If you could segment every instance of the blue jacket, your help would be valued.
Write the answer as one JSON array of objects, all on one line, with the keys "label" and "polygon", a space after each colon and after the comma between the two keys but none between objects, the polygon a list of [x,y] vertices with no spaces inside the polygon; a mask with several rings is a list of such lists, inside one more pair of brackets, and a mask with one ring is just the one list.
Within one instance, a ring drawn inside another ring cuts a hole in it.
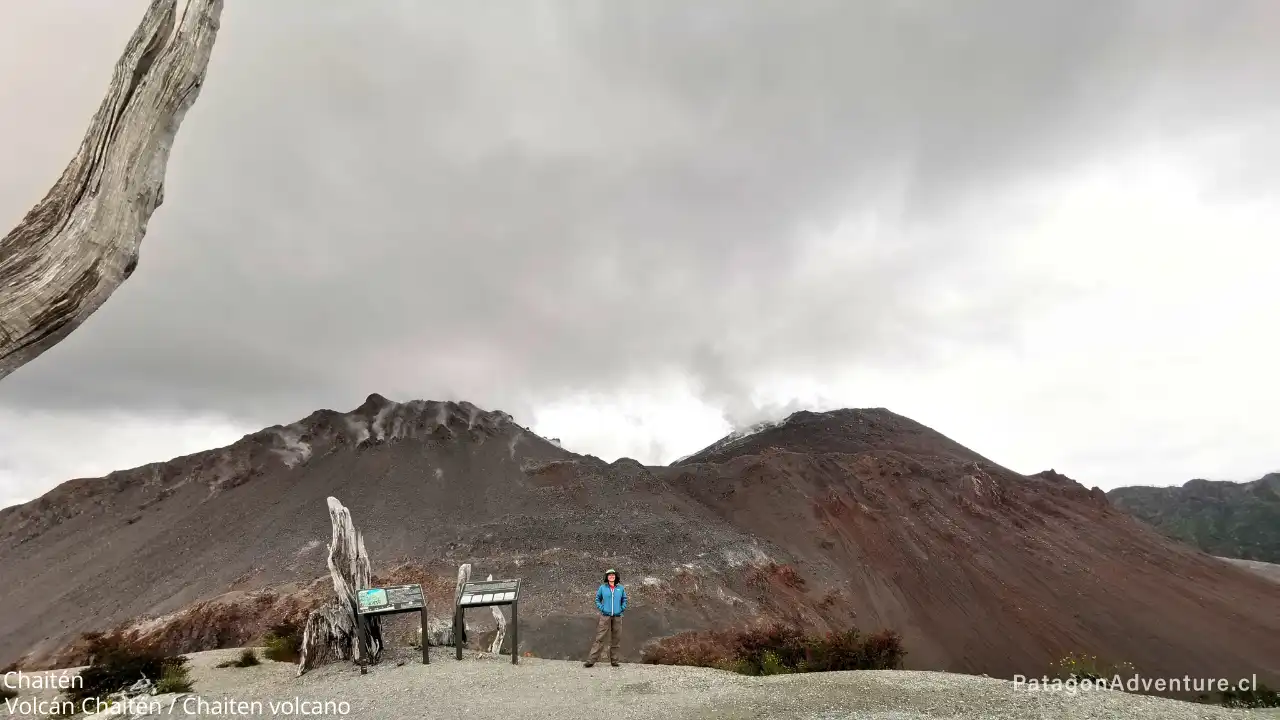
[{"label": "blue jacket", "polygon": [[626,610],[628,601],[626,592],[623,586],[619,583],[612,588],[606,583],[602,583],[598,589],[596,597],[596,606],[604,616],[616,616],[621,617]]}]

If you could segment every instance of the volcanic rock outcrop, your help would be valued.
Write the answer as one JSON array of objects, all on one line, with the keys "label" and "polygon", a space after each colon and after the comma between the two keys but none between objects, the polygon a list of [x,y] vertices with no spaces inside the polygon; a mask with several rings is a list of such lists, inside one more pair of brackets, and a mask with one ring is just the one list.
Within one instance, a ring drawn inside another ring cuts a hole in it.
[{"label": "volcanic rock outcrop", "polygon": [[378,583],[424,582],[432,616],[448,618],[458,565],[471,562],[479,575],[522,578],[521,649],[545,657],[580,657],[594,623],[592,598],[603,567],[619,567],[633,597],[623,641],[623,654],[636,660],[645,641],[673,633],[765,619],[791,620],[816,628],[896,629],[905,637],[908,667],[1010,676],[1039,675],[1069,651],[1134,663],[1146,676],[1247,677],[1280,681],[1280,585],[1170,540],[1110,505],[1104,494],[1055,473],[1023,477],[916,423],[883,409],[807,412],[728,438],[667,468],[575,455],[499,414],[464,403],[396,402],[374,395],[352,413],[320,411],[292,425],[268,428],[229,446],[96,479],[70,481],[31,503],[0,511],[0,562],[7,582],[0,586],[0,664],[21,658],[33,666],[69,660],[79,633],[132,623],[179,651],[247,643],[283,614],[296,619],[322,598],[329,524],[325,498],[338,497],[359,520]]}]

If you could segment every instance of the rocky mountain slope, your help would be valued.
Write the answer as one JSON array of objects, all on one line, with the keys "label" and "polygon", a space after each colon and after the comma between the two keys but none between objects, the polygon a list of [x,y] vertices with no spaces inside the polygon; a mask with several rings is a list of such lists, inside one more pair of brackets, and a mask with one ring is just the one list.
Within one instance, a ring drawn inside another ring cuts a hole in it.
[{"label": "rocky mountain slope", "polygon": [[1121,487],[1108,492],[1108,497],[1112,504],[1148,523],[1167,536],[1190,544],[1208,553],[1227,557],[1280,564],[1280,473],[1271,473],[1254,482],[1240,483],[1196,479],[1177,487]]},{"label": "rocky mountain slope", "polygon": [[921,425],[882,409],[802,413],[664,468],[576,455],[527,431],[508,416],[462,403],[392,402],[375,394],[353,412],[320,411],[292,425],[269,428],[224,448],[93,479],[69,481],[38,500],[0,512],[0,562],[8,581],[0,587],[0,665],[25,655],[27,664],[68,663],[67,646],[79,633],[138,620],[177,651],[242,645],[280,616],[299,615],[324,592],[327,495],[349,506],[382,581],[426,583],[432,614],[447,616],[456,566],[471,561],[477,574],[523,578],[521,650],[552,658],[580,657],[591,637],[593,591],[603,567],[619,567],[634,597],[622,643],[624,655],[635,660],[644,642],[662,635],[765,618],[794,619],[821,630],[854,624],[868,631],[888,626],[904,634],[910,668],[1038,677],[1060,656],[1073,650],[1133,663],[1146,674],[1248,676],[1280,681],[1280,585],[1165,538],[1108,503],[1104,494],[1055,473],[1018,476]]}]

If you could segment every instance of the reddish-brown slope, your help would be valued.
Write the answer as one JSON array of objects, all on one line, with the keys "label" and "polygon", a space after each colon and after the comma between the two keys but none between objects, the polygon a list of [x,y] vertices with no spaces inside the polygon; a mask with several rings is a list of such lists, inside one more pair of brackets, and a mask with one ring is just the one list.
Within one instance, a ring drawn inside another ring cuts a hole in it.
[{"label": "reddish-brown slope", "polygon": [[[471,562],[478,573],[523,577],[527,592],[522,604],[522,645],[544,656],[575,656],[589,640],[593,592],[604,567],[619,566],[639,585],[647,575],[673,582],[650,587],[630,613],[626,651],[634,658],[647,638],[704,626],[713,619],[745,617],[702,589],[682,591],[678,570],[694,563],[710,576],[732,568],[724,553],[755,542],[672,491],[647,469],[630,459],[611,463],[571,454],[516,425],[508,416],[451,403],[394,403],[375,395],[353,413],[319,412],[300,422],[255,433],[228,447],[91,480],[75,480],[28,504],[0,511],[0,562],[6,581],[0,588],[0,666],[25,654],[33,661],[46,660],[84,631],[111,628],[140,616],[163,616],[231,590],[249,592],[288,583],[306,583],[325,573],[324,546],[330,534],[325,498],[332,495],[347,505],[364,536],[377,574],[408,563],[449,585],[459,563]],[[169,634],[199,642],[221,643],[237,636],[208,628],[190,636],[179,629]],[[245,620],[262,627],[266,620],[255,617]]]},{"label": "reddish-brown slope", "polygon": [[[907,638],[910,667],[1036,676],[1065,651],[1082,651],[1132,663],[1151,676],[1256,674],[1280,685],[1280,586],[1171,542],[1109,507],[1104,495],[1053,473],[1028,478],[1001,468],[931,430],[884,410],[800,413],[776,427],[717,445],[671,468],[576,456],[526,431],[505,415],[451,403],[393,403],[375,395],[351,414],[322,411],[292,425],[267,429],[225,448],[92,480],[75,481],[26,506],[0,511],[0,562],[7,582],[0,588],[0,665],[30,651],[45,659],[84,630],[107,628],[141,615],[167,614],[202,600],[294,582],[299,588],[325,572],[322,550],[330,532],[323,498],[334,494],[350,508],[380,572],[446,589],[458,562],[473,562],[478,573],[523,577],[529,594],[522,604],[522,648],[546,657],[580,657],[593,624],[590,598],[602,567],[620,566],[634,597],[622,650],[635,660],[644,642],[662,635],[766,617],[794,618],[818,627],[896,628]],[[185,651],[244,639],[215,626],[226,603],[197,606],[200,631],[164,630]],[[263,602],[263,612],[297,612],[298,602]],[[254,614],[239,621],[264,628],[270,619]]]},{"label": "reddish-brown slope", "polygon": [[1052,660],[1075,650],[1134,664],[1145,673],[1163,676],[1280,676],[1280,586],[1169,540],[1109,505],[1100,490],[1090,490],[1052,471],[1027,478],[983,460],[968,460],[951,441],[931,431],[886,443],[899,448],[910,443],[913,452],[856,449],[874,445],[883,428],[900,422],[888,411],[872,411],[871,437],[855,435],[863,412],[831,412],[831,428],[823,425],[818,414],[806,414],[803,427],[823,430],[808,434],[805,454],[778,449],[801,432],[796,428],[764,431],[719,456],[720,463],[683,462],[670,470],[674,484],[734,526],[757,536],[796,558],[815,599],[828,590],[836,592],[860,627],[896,627],[906,636],[911,666],[1006,676],[1042,674]]}]

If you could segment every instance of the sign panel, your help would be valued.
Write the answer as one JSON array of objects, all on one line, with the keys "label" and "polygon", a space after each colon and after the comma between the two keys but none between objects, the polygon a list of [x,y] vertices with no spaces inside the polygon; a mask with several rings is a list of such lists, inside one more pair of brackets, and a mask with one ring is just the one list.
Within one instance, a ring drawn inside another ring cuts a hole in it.
[{"label": "sign panel", "polygon": [[519,580],[504,580],[502,581],[492,581],[470,582],[464,584],[458,603],[460,606],[473,607],[514,603],[518,599],[519,585]]},{"label": "sign panel", "polygon": [[511,656],[513,665],[518,663],[519,649],[519,634],[518,611],[520,588],[520,580],[490,580],[464,583],[458,595],[454,615],[454,636],[456,648],[455,657],[461,661],[465,634],[464,611],[468,608],[503,605],[509,605],[511,609],[510,624]]},{"label": "sign panel", "polygon": [[425,603],[423,590],[421,584],[415,584],[378,588],[366,588],[358,591],[358,610],[360,615],[402,612],[423,608]]},{"label": "sign panel", "polygon": [[[429,626],[424,592],[421,584],[414,584],[377,588],[365,588],[357,591],[357,639],[365,651],[361,656],[367,658],[369,648],[366,623],[372,622],[371,616],[410,612],[417,612],[421,615],[422,648],[422,661],[425,665],[430,663],[427,636]],[[365,674],[367,670],[362,660],[361,667],[361,674]]]}]

